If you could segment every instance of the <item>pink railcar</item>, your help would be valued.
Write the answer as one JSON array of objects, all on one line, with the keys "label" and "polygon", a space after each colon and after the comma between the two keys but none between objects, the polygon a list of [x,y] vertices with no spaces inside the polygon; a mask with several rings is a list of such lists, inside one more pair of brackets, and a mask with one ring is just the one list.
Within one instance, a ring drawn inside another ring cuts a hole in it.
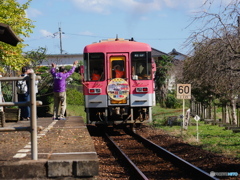
[{"label": "pink railcar", "polygon": [[82,71],[83,75],[83,89],[85,100],[85,109],[87,116],[87,122],[89,123],[113,125],[116,124],[130,124],[148,122],[152,122],[152,107],[155,103],[154,80],[154,75],[156,68],[155,64],[151,56],[151,47],[147,44],[130,40],[116,39],[112,39],[88,45],[84,49],[84,70]]}]

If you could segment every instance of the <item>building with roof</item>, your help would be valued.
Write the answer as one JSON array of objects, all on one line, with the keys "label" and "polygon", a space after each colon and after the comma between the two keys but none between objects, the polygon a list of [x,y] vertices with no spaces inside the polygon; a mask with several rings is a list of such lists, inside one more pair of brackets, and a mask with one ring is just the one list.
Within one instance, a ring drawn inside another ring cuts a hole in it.
[{"label": "building with roof", "polygon": [[169,79],[168,80],[168,88],[169,90],[173,90],[176,89],[176,77],[178,77],[178,78],[182,76],[182,70],[183,70],[182,68],[183,62],[188,56],[179,52],[174,48],[171,52],[167,53],[172,57],[173,57],[173,66],[169,73],[170,75]]},{"label": "building with roof", "polygon": [[180,60],[181,61],[185,60],[188,56],[177,51],[176,51],[175,47],[171,52],[168,53],[168,55],[173,56],[175,60]]},{"label": "building with roof", "polygon": [[76,60],[80,62],[83,62],[83,54],[49,54],[47,55],[46,56],[46,60],[42,62],[41,66],[51,66],[51,63],[54,63],[58,66],[65,66],[72,65],[75,60],[76,62]]}]

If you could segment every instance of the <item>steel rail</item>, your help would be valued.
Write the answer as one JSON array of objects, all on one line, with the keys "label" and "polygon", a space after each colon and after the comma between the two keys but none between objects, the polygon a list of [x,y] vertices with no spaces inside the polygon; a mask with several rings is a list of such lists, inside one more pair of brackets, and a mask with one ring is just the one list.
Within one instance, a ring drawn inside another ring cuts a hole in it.
[{"label": "steel rail", "polygon": [[160,146],[159,146],[147,139],[135,133],[130,130],[126,130],[126,134],[127,133],[140,141],[145,145],[149,147],[156,153],[161,157],[170,160],[174,165],[175,163],[178,167],[182,168],[184,167],[190,170],[189,172],[191,172],[194,176],[205,180],[208,179],[214,180],[218,180],[219,179],[211,176],[210,175],[210,174],[197,167],[190,163],[177,156],[169,151],[168,151]]},{"label": "steel rail", "polygon": [[134,174],[134,178],[140,180],[148,180],[148,179],[136,165],[130,160],[127,156],[116,144],[109,136],[106,132],[104,135],[105,137],[111,144],[114,148],[115,152],[116,152],[120,155],[131,170]]}]

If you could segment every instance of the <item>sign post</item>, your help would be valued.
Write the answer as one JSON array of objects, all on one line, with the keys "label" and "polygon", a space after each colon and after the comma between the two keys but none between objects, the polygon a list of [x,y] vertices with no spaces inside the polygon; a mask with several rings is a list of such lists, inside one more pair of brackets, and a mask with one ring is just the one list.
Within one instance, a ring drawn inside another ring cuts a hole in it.
[{"label": "sign post", "polygon": [[184,122],[185,118],[185,111],[184,113],[185,107],[185,99],[191,99],[191,84],[177,84],[177,99],[183,99],[183,124],[183,128],[186,129],[188,123],[186,122]]},{"label": "sign post", "polygon": [[198,122],[200,119],[200,118],[197,114],[194,118],[197,122],[197,143],[199,141],[199,137],[198,128]]}]

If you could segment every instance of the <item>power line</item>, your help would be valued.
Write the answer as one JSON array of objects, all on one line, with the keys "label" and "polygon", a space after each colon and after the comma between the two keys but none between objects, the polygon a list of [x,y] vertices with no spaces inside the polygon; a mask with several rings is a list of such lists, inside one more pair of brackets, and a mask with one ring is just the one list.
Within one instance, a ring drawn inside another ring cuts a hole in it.
[{"label": "power line", "polygon": [[[188,39],[186,38],[136,38],[135,36],[135,39],[148,40],[177,40]],[[105,37],[93,35],[85,35],[70,33],[65,33],[65,34],[77,36],[85,36],[90,37],[105,38],[112,38],[110,37]]]}]

